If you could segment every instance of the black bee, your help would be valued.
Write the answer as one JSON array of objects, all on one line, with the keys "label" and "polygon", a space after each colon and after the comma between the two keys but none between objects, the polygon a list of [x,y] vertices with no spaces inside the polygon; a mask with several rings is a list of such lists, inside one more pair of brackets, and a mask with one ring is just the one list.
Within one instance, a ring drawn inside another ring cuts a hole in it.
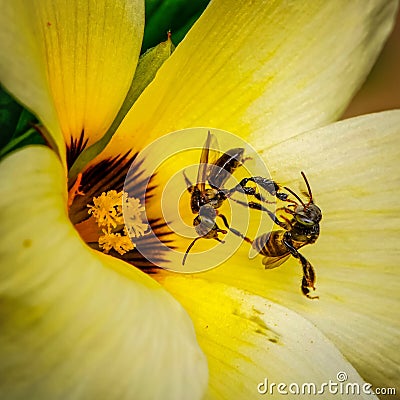
[{"label": "black bee", "polygon": [[311,289],[315,290],[316,277],[312,264],[297,250],[306,245],[315,243],[320,233],[320,228],[319,224],[322,218],[322,213],[319,207],[314,204],[310,186],[304,173],[301,173],[307,186],[309,199],[306,204],[301,200],[299,196],[287,187],[284,188],[293,195],[300,203],[290,199],[291,204],[281,209],[290,216],[288,217],[281,216],[281,220],[275,216],[275,223],[284,229],[265,233],[254,240],[252,246],[259,254],[265,256],[262,261],[266,268],[271,269],[277,267],[283,263],[291,256],[297,258],[301,263],[303,270],[303,275],[301,289],[305,296],[312,299],[319,297],[309,295]]},{"label": "black bee", "polygon": [[[192,184],[184,172],[184,177],[188,191],[191,195],[191,209],[193,214],[197,214],[193,222],[196,232],[200,236],[193,240],[186,250],[182,263],[184,265],[189,252],[197,240],[202,238],[215,240],[224,243],[218,236],[219,232],[226,235],[227,231],[219,228],[216,222],[216,216],[220,217],[227,229],[247,242],[252,243],[251,240],[235,229],[230,227],[226,217],[217,211],[225,200],[231,197],[234,192],[241,192],[254,197],[259,200],[267,202],[255,188],[246,186],[248,182],[253,182],[259,185],[265,189],[271,194],[281,199],[286,199],[287,195],[283,193],[278,193],[279,186],[273,182],[263,177],[251,177],[242,179],[240,183],[230,190],[223,187],[226,182],[234,171],[244,163],[247,158],[244,158],[244,148],[234,148],[227,151],[214,161],[210,157],[210,149],[216,149],[216,138],[209,131],[201,155],[196,184]],[[244,206],[268,212],[272,218],[276,218],[267,208],[256,202],[243,202],[232,198],[232,200]]]}]

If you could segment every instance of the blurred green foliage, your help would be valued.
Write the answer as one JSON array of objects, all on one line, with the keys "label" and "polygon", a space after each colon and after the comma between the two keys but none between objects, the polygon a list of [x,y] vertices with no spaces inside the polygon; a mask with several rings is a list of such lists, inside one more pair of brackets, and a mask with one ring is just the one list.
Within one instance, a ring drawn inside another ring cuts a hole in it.
[{"label": "blurred green foliage", "polygon": [[200,16],[208,4],[210,0],[146,0],[146,10],[145,14],[146,22],[142,48],[142,53],[166,39],[167,30],[171,30],[173,43],[177,45],[184,37],[194,23]]}]

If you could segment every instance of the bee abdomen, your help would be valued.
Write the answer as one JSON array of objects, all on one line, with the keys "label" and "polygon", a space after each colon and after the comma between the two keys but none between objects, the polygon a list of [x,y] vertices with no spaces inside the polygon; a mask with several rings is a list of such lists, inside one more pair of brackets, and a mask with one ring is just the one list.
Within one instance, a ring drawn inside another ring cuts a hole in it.
[{"label": "bee abdomen", "polygon": [[282,241],[285,231],[271,231],[273,232],[268,232],[256,238],[253,242],[252,247],[260,254],[269,257],[278,257],[283,255],[287,253],[287,250]]}]

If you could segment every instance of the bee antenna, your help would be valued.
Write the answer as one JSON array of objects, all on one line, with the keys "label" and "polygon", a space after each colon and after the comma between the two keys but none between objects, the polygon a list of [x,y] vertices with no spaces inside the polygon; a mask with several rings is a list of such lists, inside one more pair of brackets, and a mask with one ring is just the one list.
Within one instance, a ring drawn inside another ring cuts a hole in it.
[{"label": "bee antenna", "polygon": [[285,191],[286,190],[296,197],[303,206],[303,207],[307,207],[306,206],[299,196],[293,191],[289,188],[288,187],[284,187]]},{"label": "bee antenna", "polygon": [[302,171],[301,170],[301,175],[302,175],[307,187],[308,191],[310,198],[309,196],[309,201],[307,205],[307,206],[311,204],[313,202],[313,198],[311,188],[304,172]]},{"label": "bee antenna", "polygon": [[188,254],[195,243],[198,239],[201,239],[201,237],[198,237],[196,238],[191,242],[186,251],[182,261],[182,265],[185,265],[186,259],[188,255]]}]

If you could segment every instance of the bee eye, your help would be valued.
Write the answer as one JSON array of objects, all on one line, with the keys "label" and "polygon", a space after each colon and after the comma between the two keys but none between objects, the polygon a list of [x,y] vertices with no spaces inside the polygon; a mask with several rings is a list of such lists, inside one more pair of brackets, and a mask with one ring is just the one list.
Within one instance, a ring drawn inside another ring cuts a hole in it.
[{"label": "bee eye", "polygon": [[296,216],[296,220],[300,223],[307,226],[311,226],[314,225],[314,221],[306,216],[306,215],[297,214]]}]

